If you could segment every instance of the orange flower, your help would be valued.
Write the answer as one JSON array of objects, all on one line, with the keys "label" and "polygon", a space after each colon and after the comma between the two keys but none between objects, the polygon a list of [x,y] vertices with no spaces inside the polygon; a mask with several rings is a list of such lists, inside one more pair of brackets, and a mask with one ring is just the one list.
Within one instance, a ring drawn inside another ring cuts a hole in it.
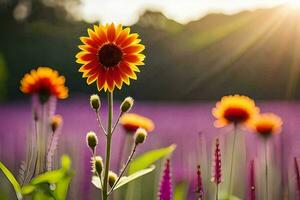
[{"label": "orange flower", "polygon": [[283,122],[279,116],[272,113],[263,113],[265,114],[261,114],[254,118],[251,124],[250,123],[251,128],[259,134],[265,137],[267,137],[271,135],[280,133],[281,131]]},{"label": "orange flower", "polygon": [[249,97],[238,95],[232,95],[228,96],[225,96],[217,103],[215,108],[213,108],[212,112],[214,116],[217,120],[215,122],[215,126],[218,127],[222,127],[232,123],[236,124],[247,123],[259,112],[259,109],[255,106],[255,102],[251,99]]},{"label": "orange flower", "polygon": [[31,72],[26,74],[25,75],[20,82],[21,84],[20,89],[23,93],[30,94],[38,94],[41,102],[44,103],[48,100],[48,98],[52,95],[60,99],[64,99],[68,97],[68,89],[65,85],[65,80],[64,76],[60,76],[57,71],[54,70],[48,67],[40,67],[36,70],[31,70]]},{"label": "orange flower", "polygon": [[93,30],[88,28],[89,37],[82,37],[79,39],[85,44],[78,47],[82,50],[76,56],[77,60],[76,62],[82,65],[79,70],[84,78],[87,78],[87,84],[91,84],[96,81],[97,87],[99,91],[103,89],[112,92],[116,86],[117,88],[121,89],[124,81],[128,86],[130,83],[130,78],[135,80],[137,79],[136,72],[141,72],[137,66],[144,65],[143,61],[145,57],[141,52],[144,50],[144,45],[138,43],[142,40],[138,39],[139,34],[130,34],[130,28],[123,29],[121,25],[115,26],[112,22],[112,24],[101,25],[97,26],[95,25]]},{"label": "orange flower", "polygon": [[121,117],[120,122],[123,126],[124,129],[128,132],[133,133],[139,128],[143,128],[148,132],[149,132],[153,131],[154,127],[154,124],[152,120],[150,119],[137,114],[131,113],[126,113]]}]

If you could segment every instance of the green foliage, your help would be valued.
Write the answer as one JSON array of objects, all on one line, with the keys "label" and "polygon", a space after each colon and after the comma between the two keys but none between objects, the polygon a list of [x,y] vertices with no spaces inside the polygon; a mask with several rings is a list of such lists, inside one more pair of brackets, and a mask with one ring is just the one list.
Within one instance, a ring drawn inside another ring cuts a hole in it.
[{"label": "green foliage", "polygon": [[[123,176],[119,181],[115,187],[114,190],[115,190],[143,176],[151,172],[155,169],[155,166],[151,166],[151,167],[144,169],[138,171],[128,176]],[[101,181],[100,183],[100,178],[97,176],[93,176],[92,179],[92,183],[98,188],[102,190]]]},{"label": "green foliage", "polygon": [[177,145],[173,144],[168,147],[163,148],[150,151],[147,152],[143,154],[138,157],[130,164],[129,171],[128,173],[131,174],[148,167],[153,164],[160,159],[170,154],[175,150],[176,146]]},{"label": "green foliage", "polygon": [[1,162],[0,163],[0,168],[4,174],[10,182],[12,185],[16,193],[18,199],[22,199],[21,187],[14,176],[6,166]]},{"label": "green foliage", "polygon": [[68,187],[73,176],[73,172],[71,170],[71,159],[65,155],[61,157],[61,168],[57,170],[45,172],[45,173],[38,176],[31,180],[30,184],[26,185],[21,188],[21,187],[11,172],[0,162],[0,167],[1,169],[13,186],[15,190],[18,199],[22,199],[23,197],[28,195],[32,196],[32,199],[37,200],[65,200],[67,196]]},{"label": "green foliage", "polygon": [[188,183],[186,182],[181,182],[175,186],[174,195],[174,200],[182,200],[187,199],[188,187]]}]

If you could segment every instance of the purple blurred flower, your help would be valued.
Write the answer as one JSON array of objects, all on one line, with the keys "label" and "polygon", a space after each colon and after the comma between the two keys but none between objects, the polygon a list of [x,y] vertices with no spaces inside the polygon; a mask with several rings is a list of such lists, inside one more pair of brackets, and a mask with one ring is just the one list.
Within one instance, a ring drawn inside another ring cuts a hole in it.
[{"label": "purple blurred flower", "polygon": [[220,182],[221,184],[221,178],[222,174],[221,169],[221,156],[219,140],[218,137],[216,140],[214,156],[213,163],[213,168],[212,172],[213,170],[212,181],[214,182],[218,185]]},{"label": "purple blurred flower", "polygon": [[254,160],[251,160],[250,163],[250,175],[249,180],[250,178],[249,183],[250,181],[249,186],[250,200],[254,200],[256,199],[255,190],[255,169]]},{"label": "purple blurred flower", "polygon": [[300,198],[300,174],[298,162],[296,157],[294,157],[295,169],[296,176],[297,186],[297,193],[299,200]]},{"label": "purple blurred flower", "polygon": [[166,162],[165,167],[164,169],[162,178],[160,184],[159,192],[158,196],[158,200],[171,200],[172,198],[172,185],[171,176],[170,165],[170,161],[169,158]]},{"label": "purple blurred flower", "polygon": [[201,199],[202,199],[204,194],[203,185],[201,173],[201,169],[199,164],[197,167],[197,184],[196,193],[198,194],[198,198]]}]

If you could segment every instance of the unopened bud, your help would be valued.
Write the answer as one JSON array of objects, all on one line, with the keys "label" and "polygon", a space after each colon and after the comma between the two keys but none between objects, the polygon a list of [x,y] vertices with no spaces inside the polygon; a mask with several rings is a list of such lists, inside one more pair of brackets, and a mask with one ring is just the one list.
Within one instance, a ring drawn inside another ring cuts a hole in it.
[{"label": "unopened bud", "polygon": [[96,132],[91,131],[89,132],[88,132],[86,136],[86,140],[88,147],[90,147],[94,153],[95,148],[98,143],[98,139],[96,134],[94,133]]},{"label": "unopened bud", "polygon": [[51,119],[51,124],[50,122],[51,129],[54,133],[61,124],[62,122],[62,117],[59,115],[54,115]]},{"label": "unopened bud", "polygon": [[146,130],[142,128],[138,128],[137,131],[136,130],[134,137],[136,146],[138,144],[144,143],[145,139],[146,141],[147,134]]},{"label": "unopened bud", "polygon": [[134,99],[132,97],[128,97],[126,98],[125,98],[120,107],[122,113],[128,112],[133,106],[134,102]]},{"label": "unopened bud", "polygon": [[97,174],[101,175],[103,168],[103,161],[101,157],[99,156],[97,156],[93,158],[92,172],[95,173],[99,173]]},{"label": "unopened bud", "polygon": [[34,121],[38,121],[38,114],[37,109],[34,109],[33,113]]},{"label": "unopened bud", "polygon": [[96,94],[94,94],[90,96],[90,104],[93,110],[94,109],[96,111],[98,111],[100,108],[101,104],[99,96]]},{"label": "unopened bud", "polygon": [[108,181],[111,188],[113,185],[114,185],[118,177],[117,174],[111,171],[109,171]]}]

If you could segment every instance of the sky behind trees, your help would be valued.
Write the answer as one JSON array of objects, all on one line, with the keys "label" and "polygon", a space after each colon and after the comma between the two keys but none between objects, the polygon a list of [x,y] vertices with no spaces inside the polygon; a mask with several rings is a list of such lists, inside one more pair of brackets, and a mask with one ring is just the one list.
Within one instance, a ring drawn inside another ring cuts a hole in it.
[{"label": "sky behind trees", "polygon": [[163,12],[168,17],[182,23],[186,23],[192,20],[196,20],[210,12],[223,12],[227,14],[235,13],[245,9],[254,9],[262,7],[272,7],[277,5],[284,4],[294,7],[300,6],[299,0],[208,0],[138,0],[82,0],[82,4],[80,10],[81,14],[84,18],[86,20],[90,22],[101,20],[103,22],[112,22],[121,23],[127,25],[132,25],[137,21],[140,14],[150,9]]}]

